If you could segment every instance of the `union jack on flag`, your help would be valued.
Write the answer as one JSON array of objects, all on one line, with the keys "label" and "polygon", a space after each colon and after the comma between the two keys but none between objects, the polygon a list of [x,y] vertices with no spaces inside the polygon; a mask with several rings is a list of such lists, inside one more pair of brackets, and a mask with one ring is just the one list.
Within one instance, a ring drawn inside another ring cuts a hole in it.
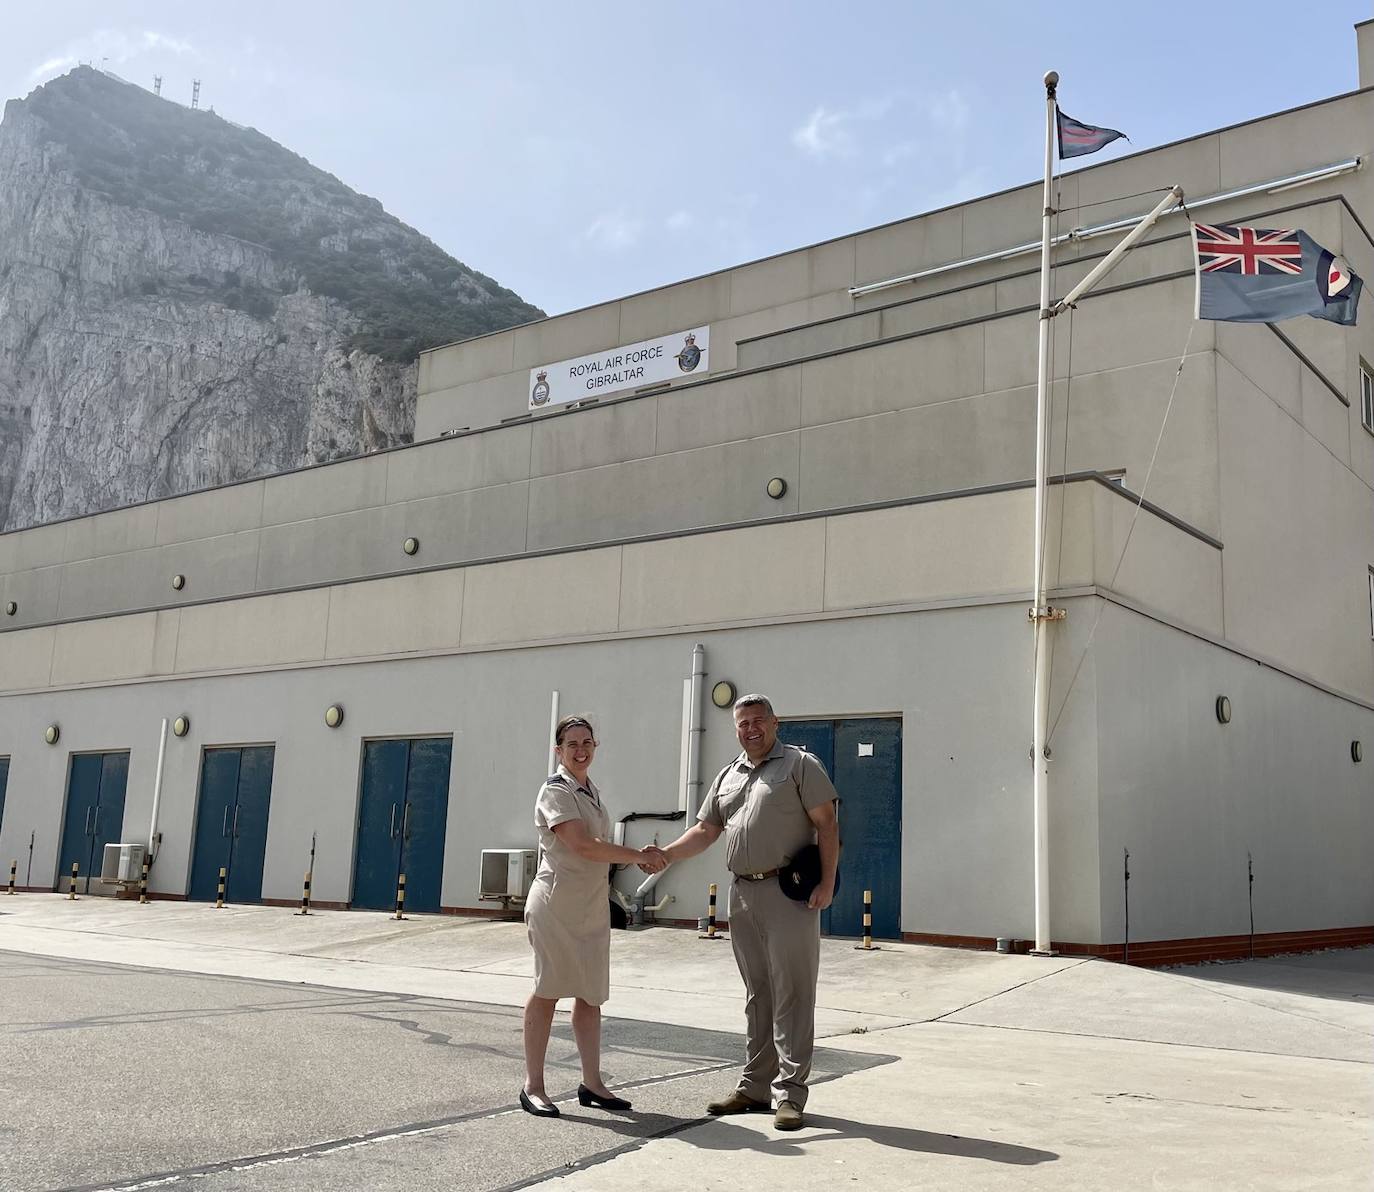
[{"label": "union jack on flag", "polygon": [[1196,239],[1199,271],[1205,273],[1229,273],[1253,276],[1264,274],[1303,274],[1303,250],[1299,232],[1291,229],[1272,230],[1232,225],[1208,225],[1196,224]]}]

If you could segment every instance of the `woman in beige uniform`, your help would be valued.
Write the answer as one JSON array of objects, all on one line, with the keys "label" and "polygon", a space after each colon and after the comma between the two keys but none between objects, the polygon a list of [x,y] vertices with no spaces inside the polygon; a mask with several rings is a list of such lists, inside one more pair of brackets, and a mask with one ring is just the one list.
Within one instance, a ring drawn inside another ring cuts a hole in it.
[{"label": "woman in beige uniform", "polygon": [[558,1117],[559,1111],[546,1094],[544,1075],[545,1057],[558,998],[573,997],[572,1027],[582,1066],[579,1104],[617,1111],[630,1109],[630,1102],[609,1093],[600,1070],[601,1007],[609,995],[609,939],[608,863],[636,863],[651,871],[664,867],[658,849],[637,850],[611,843],[611,822],[588,772],[597,744],[589,721],[574,715],[560,721],[554,734],[559,766],[541,787],[534,812],[543,856],[526,903],[525,918],[535,957],[535,988],[526,1005],[524,1017],[525,1082],[519,1097],[522,1108],[535,1116]]}]

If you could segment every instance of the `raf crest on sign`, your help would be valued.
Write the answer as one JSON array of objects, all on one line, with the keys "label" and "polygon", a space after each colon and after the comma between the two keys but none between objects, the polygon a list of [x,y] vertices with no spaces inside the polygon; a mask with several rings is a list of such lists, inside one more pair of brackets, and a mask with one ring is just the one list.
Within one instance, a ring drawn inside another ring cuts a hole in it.
[{"label": "raf crest on sign", "polygon": [[531,405],[537,407],[546,404],[550,398],[551,390],[547,380],[547,372],[541,369],[537,375],[536,382],[531,393]]},{"label": "raf crest on sign", "polygon": [[685,337],[684,347],[676,356],[680,369],[685,373],[693,371],[700,362],[702,353],[700,348],[696,346],[694,333],[688,333]]}]

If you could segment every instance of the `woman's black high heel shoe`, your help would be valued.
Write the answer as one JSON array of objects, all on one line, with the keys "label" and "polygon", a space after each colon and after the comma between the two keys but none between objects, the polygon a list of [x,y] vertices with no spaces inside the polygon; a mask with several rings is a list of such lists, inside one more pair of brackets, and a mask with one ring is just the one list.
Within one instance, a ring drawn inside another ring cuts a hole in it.
[{"label": "woman's black high heel shoe", "polygon": [[560,1117],[559,1108],[551,1102],[546,1106],[537,1105],[527,1094],[522,1087],[519,1096],[519,1102],[523,1110],[533,1115],[543,1117]]},{"label": "woman's black high heel shoe", "polygon": [[591,1091],[584,1085],[579,1085],[577,1092],[578,1103],[583,1107],[593,1107],[615,1112],[625,1111],[631,1109],[631,1102],[616,1096],[601,1096]]}]

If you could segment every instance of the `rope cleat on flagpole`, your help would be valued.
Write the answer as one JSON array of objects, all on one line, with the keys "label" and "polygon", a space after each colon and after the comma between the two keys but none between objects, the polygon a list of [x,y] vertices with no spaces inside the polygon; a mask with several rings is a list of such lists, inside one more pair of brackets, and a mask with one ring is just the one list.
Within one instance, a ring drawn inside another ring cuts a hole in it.
[{"label": "rope cleat on flagpole", "polygon": [[1034,623],[1040,621],[1061,621],[1067,618],[1067,609],[1048,606],[1038,607],[1033,606],[1027,609],[1028,621]]}]

